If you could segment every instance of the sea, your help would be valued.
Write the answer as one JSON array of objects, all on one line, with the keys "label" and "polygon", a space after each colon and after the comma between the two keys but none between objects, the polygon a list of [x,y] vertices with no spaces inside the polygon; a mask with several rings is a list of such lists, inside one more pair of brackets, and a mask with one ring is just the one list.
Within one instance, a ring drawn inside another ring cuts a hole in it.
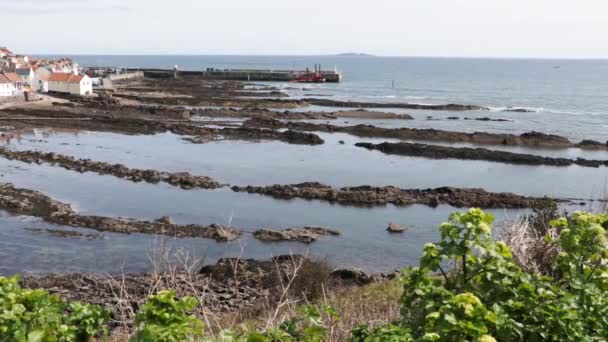
[{"label": "sea", "polygon": [[[372,272],[389,272],[417,263],[423,244],[438,239],[437,227],[452,212],[460,209],[445,205],[434,208],[419,205],[407,206],[358,207],[303,200],[278,200],[254,194],[235,193],[228,189],[187,191],[164,184],[133,183],[110,176],[70,171],[56,167],[0,160],[0,180],[21,187],[37,190],[70,205],[79,213],[152,220],[168,214],[179,224],[223,224],[251,232],[260,228],[282,228],[318,225],[341,230],[341,236],[323,238],[309,245],[298,243],[266,243],[255,240],[248,234],[238,241],[223,243],[202,239],[177,239],[139,234],[102,233],[89,230],[52,225],[35,218],[0,213],[0,274],[60,272],[93,272],[106,273],[147,271],[158,250],[168,249],[211,264],[223,257],[268,258],[279,254],[298,253],[326,259],[336,267],[357,268]],[[456,103],[482,105],[490,110],[461,112],[389,109],[380,110],[410,114],[415,120],[333,119],[332,124],[352,125],[362,123],[385,127],[411,127],[444,129],[454,131],[520,133],[534,131],[563,135],[575,142],[585,139],[608,141],[608,60],[557,60],[414,58],[356,56],[130,56],[75,55],[71,57],[82,66],[101,66],[155,68],[178,68],[184,70],[203,70],[213,68],[312,69],[316,63],[326,70],[339,70],[344,81],[337,84],[268,83],[296,98],[314,97],[348,101],[436,104]],[[326,142],[319,146],[292,145],[279,142],[218,141],[196,146],[169,132],[147,136],[130,136],[110,133],[46,129],[42,127],[2,141],[11,149],[51,151],[81,158],[121,163],[134,168],[145,168],[210,176],[223,183],[234,185],[266,185],[318,181],[335,186],[374,185],[392,185],[404,188],[430,188],[444,186],[483,188],[487,190],[576,200],[576,205],[566,206],[564,210],[590,209],[592,204],[608,196],[608,172],[606,167],[594,168],[513,165],[481,161],[441,160],[387,155],[354,147],[361,140],[377,143],[391,139],[359,138],[345,134],[318,133]],[[491,148],[554,157],[608,159],[608,151],[534,149],[504,146]],[[488,210],[496,216],[496,231],[530,212],[526,210]],[[403,234],[389,234],[384,230],[391,221],[411,227]],[[503,119],[508,121],[463,120],[465,117]],[[298,110],[338,110],[330,107],[306,107]],[[84,234],[65,237],[62,231],[79,232]],[[513,112],[506,109],[524,109],[528,112]]]},{"label": "sea", "polygon": [[[291,84],[274,84],[288,89],[292,96],[306,96],[311,93],[328,96],[337,100],[379,102],[401,102],[431,104],[459,103],[481,105],[491,109],[487,116],[516,120],[515,125],[503,125],[507,131],[534,130],[563,135],[578,139],[607,139],[608,119],[608,60],[480,59],[454,58],[423,58],[356,56],[185,56],[173,55],[153,56],[75,55],[71,57],[82,66],[102,66],[156,68],[172,68],[176,65],[183,70],[204,70],[208,68],[235,68],[295,70],[313,69],[315,64],[320,64],[324,70],[339,70],[343,75],[343,83],[312,85],[302,91],[294,90]],[[508,108],[519,108],[533,111],[529,113],[502,112]]]}]

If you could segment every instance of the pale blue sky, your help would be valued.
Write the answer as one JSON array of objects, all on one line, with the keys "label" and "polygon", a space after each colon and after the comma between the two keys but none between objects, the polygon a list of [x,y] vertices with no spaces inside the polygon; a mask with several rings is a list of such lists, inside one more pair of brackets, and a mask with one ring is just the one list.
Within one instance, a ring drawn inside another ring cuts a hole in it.
[{"label": "pale blue sky", "polygon": [[608,1],[603,0],[351,0],[145,0],[0,0],[0,43],[23,53],[156,54],[329,54],[354,51],[396,56],[438,56],[608,58]]}]

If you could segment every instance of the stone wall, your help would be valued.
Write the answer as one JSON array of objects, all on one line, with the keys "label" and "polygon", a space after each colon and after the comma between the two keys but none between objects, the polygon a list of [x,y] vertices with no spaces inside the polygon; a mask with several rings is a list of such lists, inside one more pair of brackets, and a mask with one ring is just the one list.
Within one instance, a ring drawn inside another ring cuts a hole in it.
[{"label": "stone wall", "polygon": [[114,74],[106,77],[112,81],[118,81],[132,79],[141,78],[145,77],[143,71],[134,71],[136,72],[131,72],[120,74]]}]

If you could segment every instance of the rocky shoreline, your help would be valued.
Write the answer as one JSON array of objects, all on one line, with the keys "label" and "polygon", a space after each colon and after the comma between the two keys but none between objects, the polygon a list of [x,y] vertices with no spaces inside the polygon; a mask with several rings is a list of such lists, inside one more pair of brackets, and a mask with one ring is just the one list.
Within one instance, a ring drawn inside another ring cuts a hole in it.
[{"label": "rocky shoreline", "polygon": [[216,129],[208,134],[196,135],[192,137],[187,137],[183,139],[192,143],[199,144],[206,143],[210,141],[231,140],[244,140],[248,141],[267,140],[273,140],[285,142],[290,144],[307,145],[319,145],[324,144],[324,140],[314,133],[308,133],[291,130],[283,131],[264,129],[253,129],[245,127],[241,127],[237,128],[228,128]]},{"label": "rocky shoreline", "polygon": [[176,237],[196,237],[212,239],[221,242],[235,240],[241,236],[242,232],[234,229],[214,224],[209,226],[191,225],[179,225],[172,223],[158,221],[154,222],[120,218],[80,215],[73,210],[70,205],[55,200],[37,191],[17,188],[9,183],[0,183],[0,208],[14,214],[39,217],[46,221],[51,223],[75,227],[90,228],[98,231],[122,233],[137,233],[166,235]]},{"label": "rocky shoreline", "polygon": [[51,152],[47,153],[36,151],[13,151],[4,147],[0,147],[0,156],[10,160],[16,160],[28,163],[43,164],[43,163],[82,173],[87,172],[92,172],[104,175],[109,175],[135,182],[140,182],[142,181],[154,184],[162,182],[185,189],[192,189],[196,188],[209,189],[216,189],[223,185],[207,176],[198,176],[192,175],[188,172],[161,172],[154,170],[133,169],[120,164],[114,164],[86,159],[78,159],[74,157]]},{"label": "rocky shoreline", "polygon": [[342,118],[357,118],[380,119],[414,120],[414,118],[407,114],[399,114],[387,112],[369,111],[364,109],[336,111],[332,112],[316,112],[310,111],[304,112],[288,111],[290,110],[280,111],[254,107],[252,108],[199,108],[191,110],[193,115],[204,117],[223,118],[253,118],[270,119],[293,120],[336,120]]},{"label": "rocky shoreline", "polygon": [[473,188],[465,189],[446,187],[422,190],[418,189],[402,189],[390,186],[381,187],[365,186],[336,188],[316,182],[307,182],[298,184],[262,186],[235,186],[231,189],[236,192],[243,192],[260,194],[279,199],[291,199],[298,198],[310,200],[318,200],[351,205],[380,205],[393,204],[399,206],[406,206],[416,204],[421,204],[433,207],[443,204],[461,208],[466,207],[495,208],[528,208],[545,207],[553,204],[554,200],[547,198],[539,198],[523,196],[510,193],[495,193]]},{"label": "rocky shoreline", "polygon": [[[258,315],[262,306],[274,307],[283,292],[281,285],[292,279],[292,286],[288,294],[292,298],[304,301],[317,299],[327,290],[348,289],[394,278],[397,274],[367,274],[361,271],[345,269],[335,269],[328,264],[299,255],[282,255],[266,260],[257,260],[237,258],[225,258],[218,260],[215,264],[203,266],[190,273],[180,269],[176,272],[164,272],[162,269],[157,273],[101,275],[93,273],[89,274],[54,274],[32,275],[21,278],[21,287],[34,289],[41,288],[70,301],[78,301],[100,305],[110,310],[115,322],[125,319],[124,311],[137,311],[149,294],[166,289],[174,290],[178,297],[187,296],[196,296],[201,302],[195,314],[203,314],[199,310],[206,310],[206,314],[218,315],[229,313],[237,313],[246,317],[254,318]],[[299,265],[298,273],[293,273]]]},{"label": "rocky shoreline", "polygon": [[489,108],[476,105],[452,104],[436,105],[404,103],[383,103],[367,102],[345,101],[339,101],[327,99],[307,98],[303,101],[311,105],[331,107],[363,108],[398,108],[402,109],[425,110],[457,111],[489,110]]},{"label": "rocky shoreline", "polygon": [[296,108],[314,105],[326,107],[349,108],[394,108],[420,110],[469,111],[474,110],[489,110],[489,108],[475,105],[457,104],[429,105],[424,104],[402,103],[354,102],[308,97],[301,99],[285,99],[285,94],[274,89],[266,88],[261,91],[252,91],[245,89],[245,84],[240,82],[226,81],[209,81],[194,77],[181,77],[176,79],[172,78],[149,78],[135,82],[120,85],[114,96],[142,103],[178,106],[199,106],[277,108]]},{"label": "rocky shoreline", "polygon": [[592,160],[581,158],[574,159],[562,158],[555,158],[529,154],[525,154],[479,148],[453,147],[402,142],[398,143],[390,143],[386,142],[377,144],[362,142],[354,145],[371,150],[376,150],[388,154],[436,159],[478,160],[521,165],[532,165],[565,166],[577,165],[584,167],[592,167],[597,168],[601,166],[608,166],[608,160]]},{"label": "rocky shoreline", "polygon": [[358,137],[377,138],[390,138],[408,140],[473,143],[487,145],[496,145],[552,148],[608,149],[608,145],[592,140],[584,140],[575,144],[565,137],[537,132],[529,132],[518,135],[480,132],[470,133],[429,129],[405,128],[385,128],[368,125],[342,126],[301,122],[286,122],[277,120],[251,119],[242,123],[246,127],[271,128],[275,129],[284,128],[300,131],[339,133],[347,133]]},{"label": "rocky shoreline", "polygon": [[317,134],[289,130],[285,132],[274,130],[249,127],[238,127],[212,128],[199,125],[195,122],[180,120],[164,120],[145,118],[134,115],[117,116],[97,115],[85,115],[83,108],[66,113],[60,110],[24,109],[0,111],[0,114],[4,113],[10,116],[0,116],[0,125],[13,127],[15,129],[34,128],[42,126],[46,127],[76,129],[127,134],[155,134],[169,132],[178,135],[183,135],[199,137],[197,141],[226,140],[276,140],[293,144],[317,145],[325,143]]},{"label": "rocky shoreline", "polygon": [[[76,213],[69,204],[57,201],[37,191],[18,188],[9,183],[0,183],[0,210],[4,210],[13,214],[30,216],[42,218],[46,222],[78,228],[88,228],[102,232],[158,234],[181,238],[190,237],[213,239],[219,242],[224,242],[238,239],[246,232],[216,224],[205,226],[192,224],[184,225],[175,224],[171,218],[167,216],[162,217],[154,221],[141,221],[133,219],[98,216],[87,216]],[[288,241],[310,243],[315,241],[324,236],[337,236],[341,233],[334,229],[312,226],[306,226],[299,228],[290,228],[279,230],[269,228],[257,230],[252,233],[254,238],[261,241],[276,242]],[[47,229],[46,232],[55,236],[75,238],[93,238],[91,234],[82,235],[77,232],[52,229]],[[43,229],[35,232],[42,233]]]}]

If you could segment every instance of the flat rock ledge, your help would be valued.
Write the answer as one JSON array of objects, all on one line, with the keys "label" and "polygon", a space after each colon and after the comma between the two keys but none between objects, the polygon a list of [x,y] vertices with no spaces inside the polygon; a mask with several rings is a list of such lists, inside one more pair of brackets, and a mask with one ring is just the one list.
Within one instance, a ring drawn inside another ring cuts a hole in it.
[{"label": "flat rock ledge", "polygon": [[105,113],[90,114],[88,109],[84,108],[74,113],[68,113],[58,110],[30,109],[6,110],[0,111],[0,124],[12,126],[19,129],[40,126],[42,121],[45,127],[68,128],[95,131],[115,132],[125,134],[153,134],[169,132],[177,135],[203,137],[207,140],[277,140],[292,144],[319,145],[325,143],[317,134],[292,131],[281,131],[269,129],[262,129],[251,127],[232,127],[218,128],[206,127],[194,121],[190,121],[167,119],[153,119],[130,116],[127,112],[123,116],[109,112]]},{"label": "flat rock ledge", "polygon": [[242,235],[240,231],[214,224],[209,226],[191,225],[180,225],[158,222],[140,221],[131,219],[96,216],[85,216],[75,213],[70,205],[55,200],[37,191],[15,188],[11,183],[0,183],[0,209],[16,214],[39,217],[50,223],[76,227],[90,228],[94,230],[121,233],[138,233],[167,235],[174,237],[196,237],[213,239],[219,242],[235,240]]},{"label": "flat rock ledge", "polygon": [[608,160],[592,160],[581,158],[574,159],[546,157],[538,155],[517,153],[480,148],[454,147],[403,142],[395,143],[390,143],[386,142],[377,144],[363,142],[361,143],[356,143],[355,146],[365,148],[369,150],[376,150],[388,154],[436,159],[450,159],[473,160],[479,160],[511,164],[530,165],[567,166],[576,165],[584,167],[592,167],[597,168],[601,166],[608,166]]},{"label": "flat rock ledge", "polygon": [[523,146],[537,148],[576,148],[594,150],[608,149],[608,142],[604,143],[592,140],[584,140],[578,143],[573,143],[567,138],[562,136],[532,131],[520,134],[521,135],[481,132],[470,133],[432,129],[403,128],[386,128],[370,125],[340,126],[328,124],[321,124],[305,122],[283,121],[271,119],[256,119],[247,120],[242,125],[246,127],[271,128],[275,129],[284,128],[301,131],[310,131],[334,133],[345,133],[360,137],[377,138],[386,138],[410,140],[472,143],[486,145]]},{"label": "flat rock ledge", "polygon": [[399,102],[397,103],[385,103],[367,102],[345,101],[340,101],[327,99],[311,98],[306,98],[305,102],[312,105],[322,106],[339,107],[366,108],[396,108],[407,109],[430,110],[455,111],[489,110],[489,108],[477,105],[457,104],[440,104],[436,105],[430,104],[420,104]]},{"label": "flat rock ledge", "polygon": [[36,151],[12,151],[4,147],[0,147],[0,156],[10,160],[16,160],[28,163],[44,164],[43,163],[55,166],[59,166],[65,169],[80,172],[93,172],[104,175],[109,175],[135,182],[139,182],[143,181],[154,184],[162,182],[185,189],[201,188],[206,189],[213,189],[221,187],[221,184],[209,177],[192,175],[187,172],[178,172],[174,173],[151,170],[133,169],[121,164],[114,164],[86,159],[80,159],[52,152],[47,153]]},{"label": "flat rock ledge", "polygon": [[185,137],[184,140],[197,144],[206,143],[210,141],[227,140],[249,140],[253,141],[260,140],[277,140],[291,144],[306,145],[320,145],[324,143],[324,140],[314,133],[308,133],[292,130],[280,131],[269,129],[258,129],[243,127],[237,128],[225,128],[211,131],[207,134],[201,134],[190,137]]},{"label": "flat rock ledge", "polygon": [[433,207],[444,204],[456,207],[505,208],[528,208],[545,207],[555,203],[553,199],[522,196],[511,193],[502,193],[488,192],[482,189],[474,188],[462,188],[444,187],[432,189],[401,189],[393,186],[377,187],[366,185],[362,186],[337,188],[316,182],[308,182],[298,184],[262,186],[233,186],[232,191],[260,194],[286,200],[298,198],[313,200],[319,200],[342,204],[367,206],[393,204],[399,206],[404,206],[416,204],[421,204]]},{"label": "flat rock ledge", "polygon": [[224,118],[228,117],[237,118],[283,119],[284,120],[336,120],[340,118],[360,118],[410,120],[414,119],[411,115],[405,114],[400,114],[389,112],[371,111],[363,109],[353,110],[344,110],[332,112],[323,111],[321,112],[315,112],[311,111],[307,112],[285,111],[279,111],[255,107],[249,107],[247,108],[201,108],[193,110],[195,115],[205,117],[216,117]]},{"label": "flat rock ledge", "polygon": [[336,236],[341,235],[339,231],[322,227],[311,227],[295,228],[290,228],[283,230],[262,229],[258,230],[253,233],[254,238],[264,241],[294,241],[306,243],[311,243],[317,240],[323,236]]}]

